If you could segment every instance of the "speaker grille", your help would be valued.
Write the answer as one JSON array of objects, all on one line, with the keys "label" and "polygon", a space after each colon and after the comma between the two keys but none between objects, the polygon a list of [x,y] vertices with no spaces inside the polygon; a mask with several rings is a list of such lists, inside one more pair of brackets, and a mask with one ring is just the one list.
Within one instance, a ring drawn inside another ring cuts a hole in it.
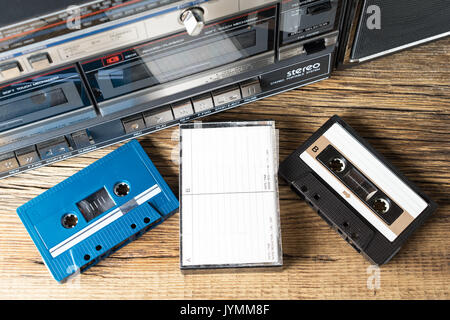
[{"label": "speaker grille", "polygon": [[[387,0],[381,1],[371,0],[367,0],[364,4],[361,18],[355,38],[351,55],[351,60],[364,60],[383,53],[389,53],[397,50],[404,46],[450,32],[450,0]],[[376,29],[370,30],[367,26],[367,19],[372,15],[372,11],[367,14],[367,9],[372,5],[376,5],[380,7],[381,11],[381,29]]]}]

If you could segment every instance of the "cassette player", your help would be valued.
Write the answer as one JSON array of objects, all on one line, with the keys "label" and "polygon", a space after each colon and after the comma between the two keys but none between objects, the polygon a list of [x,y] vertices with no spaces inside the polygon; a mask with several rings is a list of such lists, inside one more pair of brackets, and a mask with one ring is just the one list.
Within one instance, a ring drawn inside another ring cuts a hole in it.
[{"label": "cassette player", "polygon": [[[28,10],[16,10],[17,5],[5,6],[0,13],[0,179],[150,133],[201,118],[329,78],[338,67],[350,66],[415,45],[449,35],[448,19],[450,7],[446,0],[420,1],[396,0],[377,1],[371,0],[83,0],[36,1],[21,0],[21,6]],[[383,10],[384,32],[366,29],[367,10],[374,5]],[[23,157],[31,151],[36,150],[32,157]]]},{"label": "cassette player", "polygon": [[407,239],[436,209],[437,205],[409,181],[338,116],[334,116],[317,131],[304,145],[300,147],[281,164],[279,172],[280,176],[288,182],[292,189],[309,203],[328,224],[338,231],[356,250],[364,255],[371,262],[380,265],[386,263],[396,254]]},{"label": "cassette player", "polygon": [[85,270],[170,217],[179,207],[178,201],[141,146],[136,140],[132,141],[106,156],[17,209],[18,214],[38,249],[46,265],[56,280],[62,282],[69,277]]},{"label": "cassette player", "polygon": [[[0,179],[100,148],[243,105],[269,96],[328,78],[333,69],[345,0],[169,0],[84,0],[45,1],[39,7],[33,0],[22,0],[31,11],[0,12]],[[71,3],[78,8],[67,7]]]}]

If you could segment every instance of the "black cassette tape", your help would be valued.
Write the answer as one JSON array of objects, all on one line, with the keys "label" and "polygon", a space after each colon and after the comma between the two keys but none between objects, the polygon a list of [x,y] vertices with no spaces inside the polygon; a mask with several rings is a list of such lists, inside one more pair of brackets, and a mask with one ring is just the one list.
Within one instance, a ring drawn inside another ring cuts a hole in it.
[{"label": "black cassette tape", "polygon": [[279,172],[280,176],[289,183],[292,189],[309,203],[328,224],[334,228],[358,251],[373,263],[380,265],[386,263],[396,254],[407,239],[436,209],[437,205],[408,180],[338,116],[334,116],[327,122],[310,138],[281,164]]}]

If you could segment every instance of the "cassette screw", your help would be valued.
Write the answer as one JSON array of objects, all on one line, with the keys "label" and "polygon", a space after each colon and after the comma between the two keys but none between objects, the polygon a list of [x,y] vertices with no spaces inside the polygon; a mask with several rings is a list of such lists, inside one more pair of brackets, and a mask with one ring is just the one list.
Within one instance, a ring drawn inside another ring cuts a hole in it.
[{"label": "cassette screw", "polygon": [[378,199],[375,199],[372,205],[373,208],[377,213],[382,214],[383,214],[389,211],[390,206],[388,201],[386,199],[380,198],[376,198]]},{"label": "cassette screw", "polygon": [[126,183],[124,182],[120,182],[114,186],[114,192],[117,196],[122,197],[123,197],[129,194],[130,190],[130,186]]},{"label": "cassette screw", "polygon": [[345,171],[344,170],[346,166],[345,160],[341,158],[333,158],[329,163],[330,169],[335,172],[339,173],[343,171]]},{"label": "cassette screw", "polygon": [[65,215],[64,215],[62,219],[62,224],[64,228],[69,229],[73,228],[77,225],[78,221],[78,217],[74,214],[70,213]]}]

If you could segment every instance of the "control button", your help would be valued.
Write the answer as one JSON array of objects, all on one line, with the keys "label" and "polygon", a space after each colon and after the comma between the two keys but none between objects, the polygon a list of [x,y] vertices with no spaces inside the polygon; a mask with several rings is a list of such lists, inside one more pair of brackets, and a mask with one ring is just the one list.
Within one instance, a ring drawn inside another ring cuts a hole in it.
[{"label": "control button", "polygon": [[42,143],[38,144],[37,147],[38,152],[42,160],[43,160],[57,156],[61,155],[70,151],[70,148],[65,138],[66,137],[61,137]]},{"label": "control button", "polygon": [[155,109],[148,112],[144,113],[144,117],[147,127],[162,125],[170,121],[174,120],[174,117],[170,106],[166,106],[164,107]]},{"label": "control button", "polygon": [[19,167],[19,165],[16,158],[15,157],[14,153],[7,153],[9,154],[2,155],[0,158],[0,172],[5,172],[13,170]]},{"label": "control button", "polygon": [[122,54],[120,53],[121,54],[116,54],[111,56],[105,57],[107,58],[102,59],[102,62],[104,66],[108,66],[119,62],[124,60],[124,58]]},{"label": "control button", "polygon": [[3,78],[8,79],[20,76],[20,75],[23,70],[19,62],[15,61],[11,62],[10,62],[3,64],[0,65],[0,74],[1,74]]},{"label": "control button", "polygon": [[325,40],[323,37],[322,39],[320,39],[310,42],[304,44],[303,47],[306,52],[307,55],[313,54],[324,50],[326,49]]},{"label": "control button", "polygon": [[241,99],[241,93],[239,87],[235,86],[233,86],[235,87],[227,88],[213,92],[213,94],[214,104],[217,106],[233,102]]},{"label": "control button", "polygon": [[261,86],[259,80],[260,79],[255,79],[243,83],[242,85],[241,83],[242,98],[245,98],[256,95],[262,92]]},{"label": "control button", "polygon": [[72,134],[72,137],[74,142],[77,149],[85,148],[90,146],[95,143],[94,142],[92,138],[89,135],[87,131],[88,130],[82,130]]},{"label": "control button", "polygon": [[181,22],[183,23],[185,27],[188,34],[192,36],[196,36],[200,34],[203,29],[205,24],[204,21],[204,13],[203,9],[199,8],[192,8],[183,12],[180,17]]},{"label": "control button", "polygon": [[212,109],[214,108],[214,104],[212,98],[210,94],[209,94],[201,96],[197,97],[196,97],[192,99],[193,102],[193,106],[196,113],[201,112]]},{"label": "control button", "polygon": [[191,101],[189,100],[185,100],[185,101],[174,104],[172,107],[175,118],[176,119],[180,119],[191,115],[195,113],[194,112]]},{"label": "control button", "polygon": [[30,64],[34,70],[39,70],[44,69],[50,67],[51,63],[53,62],[49,54],[47,53],[38,53],[40,54],[33,55],[28,58],[28,60]]},{"label": "control button", "polygon": [[329,36],[324,39],[325,41],[325,46],[328,47],[332,45],[335,45],[337,42],[338,36],[336,35],[331,35]]},{"label": "control button", "polygon": [[34,145],[30,147],[26,148],[16,151],[16,155],[20,166],[24,166],[32,164],[40,160],[39,156]]},{"label": "control button", "polygon": [[125,131],[127,134],[130,133],[142,130],[146,127],[144,121],[144,120],[141,114],[139,114],[124,119],[122,120]]}]

